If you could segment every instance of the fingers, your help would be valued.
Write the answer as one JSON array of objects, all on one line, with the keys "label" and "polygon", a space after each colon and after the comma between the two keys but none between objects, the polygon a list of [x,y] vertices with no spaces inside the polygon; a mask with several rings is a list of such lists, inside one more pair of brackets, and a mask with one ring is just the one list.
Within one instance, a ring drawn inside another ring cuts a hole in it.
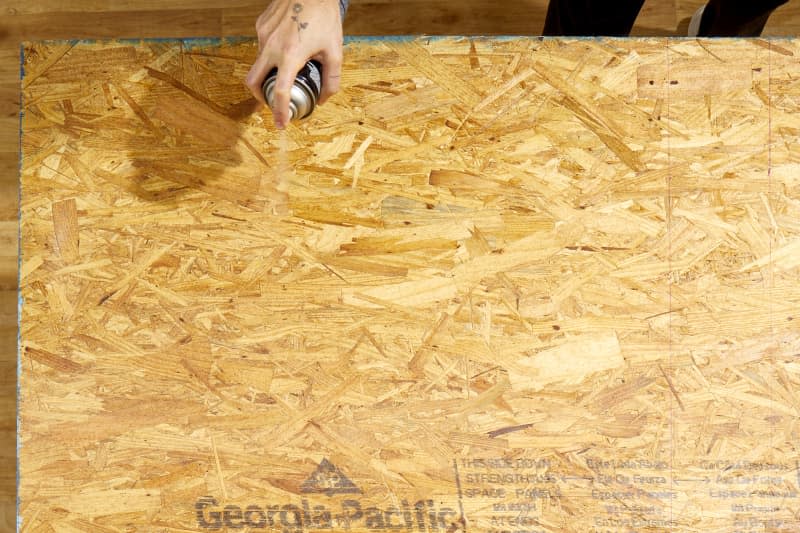
[{"label": "fingers", "polygon": [[274,15],[278,8],[278,4],[273,2],[268,7],[257,19],[255,27],[258,39],[259,49],[258,57],[251,67],[245,79],[245,84],[248,88],[256,100],[262,104],[266,104],[265,98],[262,89],[263,82],[271,69],[278,63],[273,58],[274,56],[269,45],[270,36],[275,32]]},{"label": "fingers", "polygon": [[275,65],[270,59],[269,50],[264,49],[251,67],[245,79],[245,84],[256,99],[263,104],[267,104],[262,90],[262,84],[269,72]]},{"label": "fingers", "polygon": [[331,50],[322,54],[321,60],[323,67],[323,75],[321,93],[318,104],[323,104],[333,95],[339,91],[342,67],[342,50],[340,46],[338,49]]},{"label": "fingers", "polygon": [[272,110],[276,127],[280,129],[284,128],[292,118],[290,112],[289,105],[291,94],[291,89],[297,74],[304,64],[306,60],[302,57],[294,54],[284,55],[279,66],[273,93],[273,106]]}]

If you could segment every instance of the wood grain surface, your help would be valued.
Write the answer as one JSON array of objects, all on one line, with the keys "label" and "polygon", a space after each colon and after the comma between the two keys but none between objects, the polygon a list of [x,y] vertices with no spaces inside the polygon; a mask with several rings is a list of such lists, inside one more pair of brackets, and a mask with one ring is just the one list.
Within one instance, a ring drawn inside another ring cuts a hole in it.
[{"label": "wood grain surface", "polygon": [[22,121],[20,495],[22,527],[34,531],[177,531],[238,529],[281,531],[628,531],[632,528],[679,531],[791,531],[798,523],[800,292],[800,195],[797,116],[800,101],[797,40],[456,38],[355,40],[347,46],[342,91],[305,121],[278,133],[240,83],[256,50],[253,40],[116,41],[31,43],[25,47]]},{"label": "wood grain surface", "polygon": [[[218,2],[201,1],[188,3],[182,0],[159,1],[135,0],[113,2],[48,0],[37,2],[8,0],[2,4],[0,22],[0,189],[0,350],[0,396],[3,400],[0,412],[0,531],[14,530],[15,458],[16,323],[17,249],[17,231],[19,68],[19,45],[24,40],[91,38],[181,37],[235,35],[252,35],[254,19],[264,6],[263,2],[241,1],[229,2],[221,9]],[[539,0],[513,3],[513,7],[497,8],[494,3],[469,0],[464,2],[389,0],[372,2],[353,0],[345,31],[351,35],[364,34],[422,33],[439,34],[515,34],[536,33],[541,26],[546,2]],[[648,0],[634,29],[635,35],[677,35],[684,30],[688,18],[702,2],[698,0],[657,1]],[[766,29],[766,35],[795,35],[800,24],[800,10],[794,1],[777,11]]]}]

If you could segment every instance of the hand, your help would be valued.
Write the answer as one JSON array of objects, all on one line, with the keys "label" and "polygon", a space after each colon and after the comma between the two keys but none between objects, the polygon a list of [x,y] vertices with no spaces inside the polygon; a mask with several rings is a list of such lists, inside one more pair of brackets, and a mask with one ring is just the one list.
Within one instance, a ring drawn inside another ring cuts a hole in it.
[{"label": "hand", "polygon": [[297,73],[310,58],[321,62],[323,73],[321,94],[318,104],[322,104],[339,89],[343,50],[342,22],[338,0],[274,0],[255,22],[259,45],[259,53],[246,78],[246,84],[257,100],[266,105],[261,88],[263,82],[271,69],[277,66],[278,72],[274,93],[274,118],[276,127],[284,128],[290,119],[289,103],[291,87]]}]

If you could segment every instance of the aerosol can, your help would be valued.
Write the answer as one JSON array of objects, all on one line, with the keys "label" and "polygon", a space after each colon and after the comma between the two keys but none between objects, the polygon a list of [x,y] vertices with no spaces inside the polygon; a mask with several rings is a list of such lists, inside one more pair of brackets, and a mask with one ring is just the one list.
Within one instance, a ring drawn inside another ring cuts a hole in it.
[{"label": "aerosol can", "polygon": [[[320,63],[314,60],[309,60],[298,73],[291,88],[289,108],[291,120],[299,120],[307,117],[313,112],[320,95],[322,84],[321,73],[322,67]],[[274,109],[274,88],[277,76],[277,68],[272,68],[262,85],[262,89],[267,103],[271,109]]]}]

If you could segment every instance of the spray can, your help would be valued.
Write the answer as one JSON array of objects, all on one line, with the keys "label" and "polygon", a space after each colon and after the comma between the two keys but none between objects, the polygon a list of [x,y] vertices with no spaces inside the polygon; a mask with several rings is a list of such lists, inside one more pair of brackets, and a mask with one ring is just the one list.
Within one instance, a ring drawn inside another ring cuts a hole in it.
[{"label": "spray can", "polygon": [[[307,117],[313,112],[320,94],[322,85],[321,72],[322,67],[320,63],[314,60],[309,60],[298,73],[290,91],[290,100],[289,107],[291,120],[299,120]],[[271,109],[274,108],[274,88],[277,77],[277,68],[272,68],[262,85],[262,89],[267,103]]]}]

